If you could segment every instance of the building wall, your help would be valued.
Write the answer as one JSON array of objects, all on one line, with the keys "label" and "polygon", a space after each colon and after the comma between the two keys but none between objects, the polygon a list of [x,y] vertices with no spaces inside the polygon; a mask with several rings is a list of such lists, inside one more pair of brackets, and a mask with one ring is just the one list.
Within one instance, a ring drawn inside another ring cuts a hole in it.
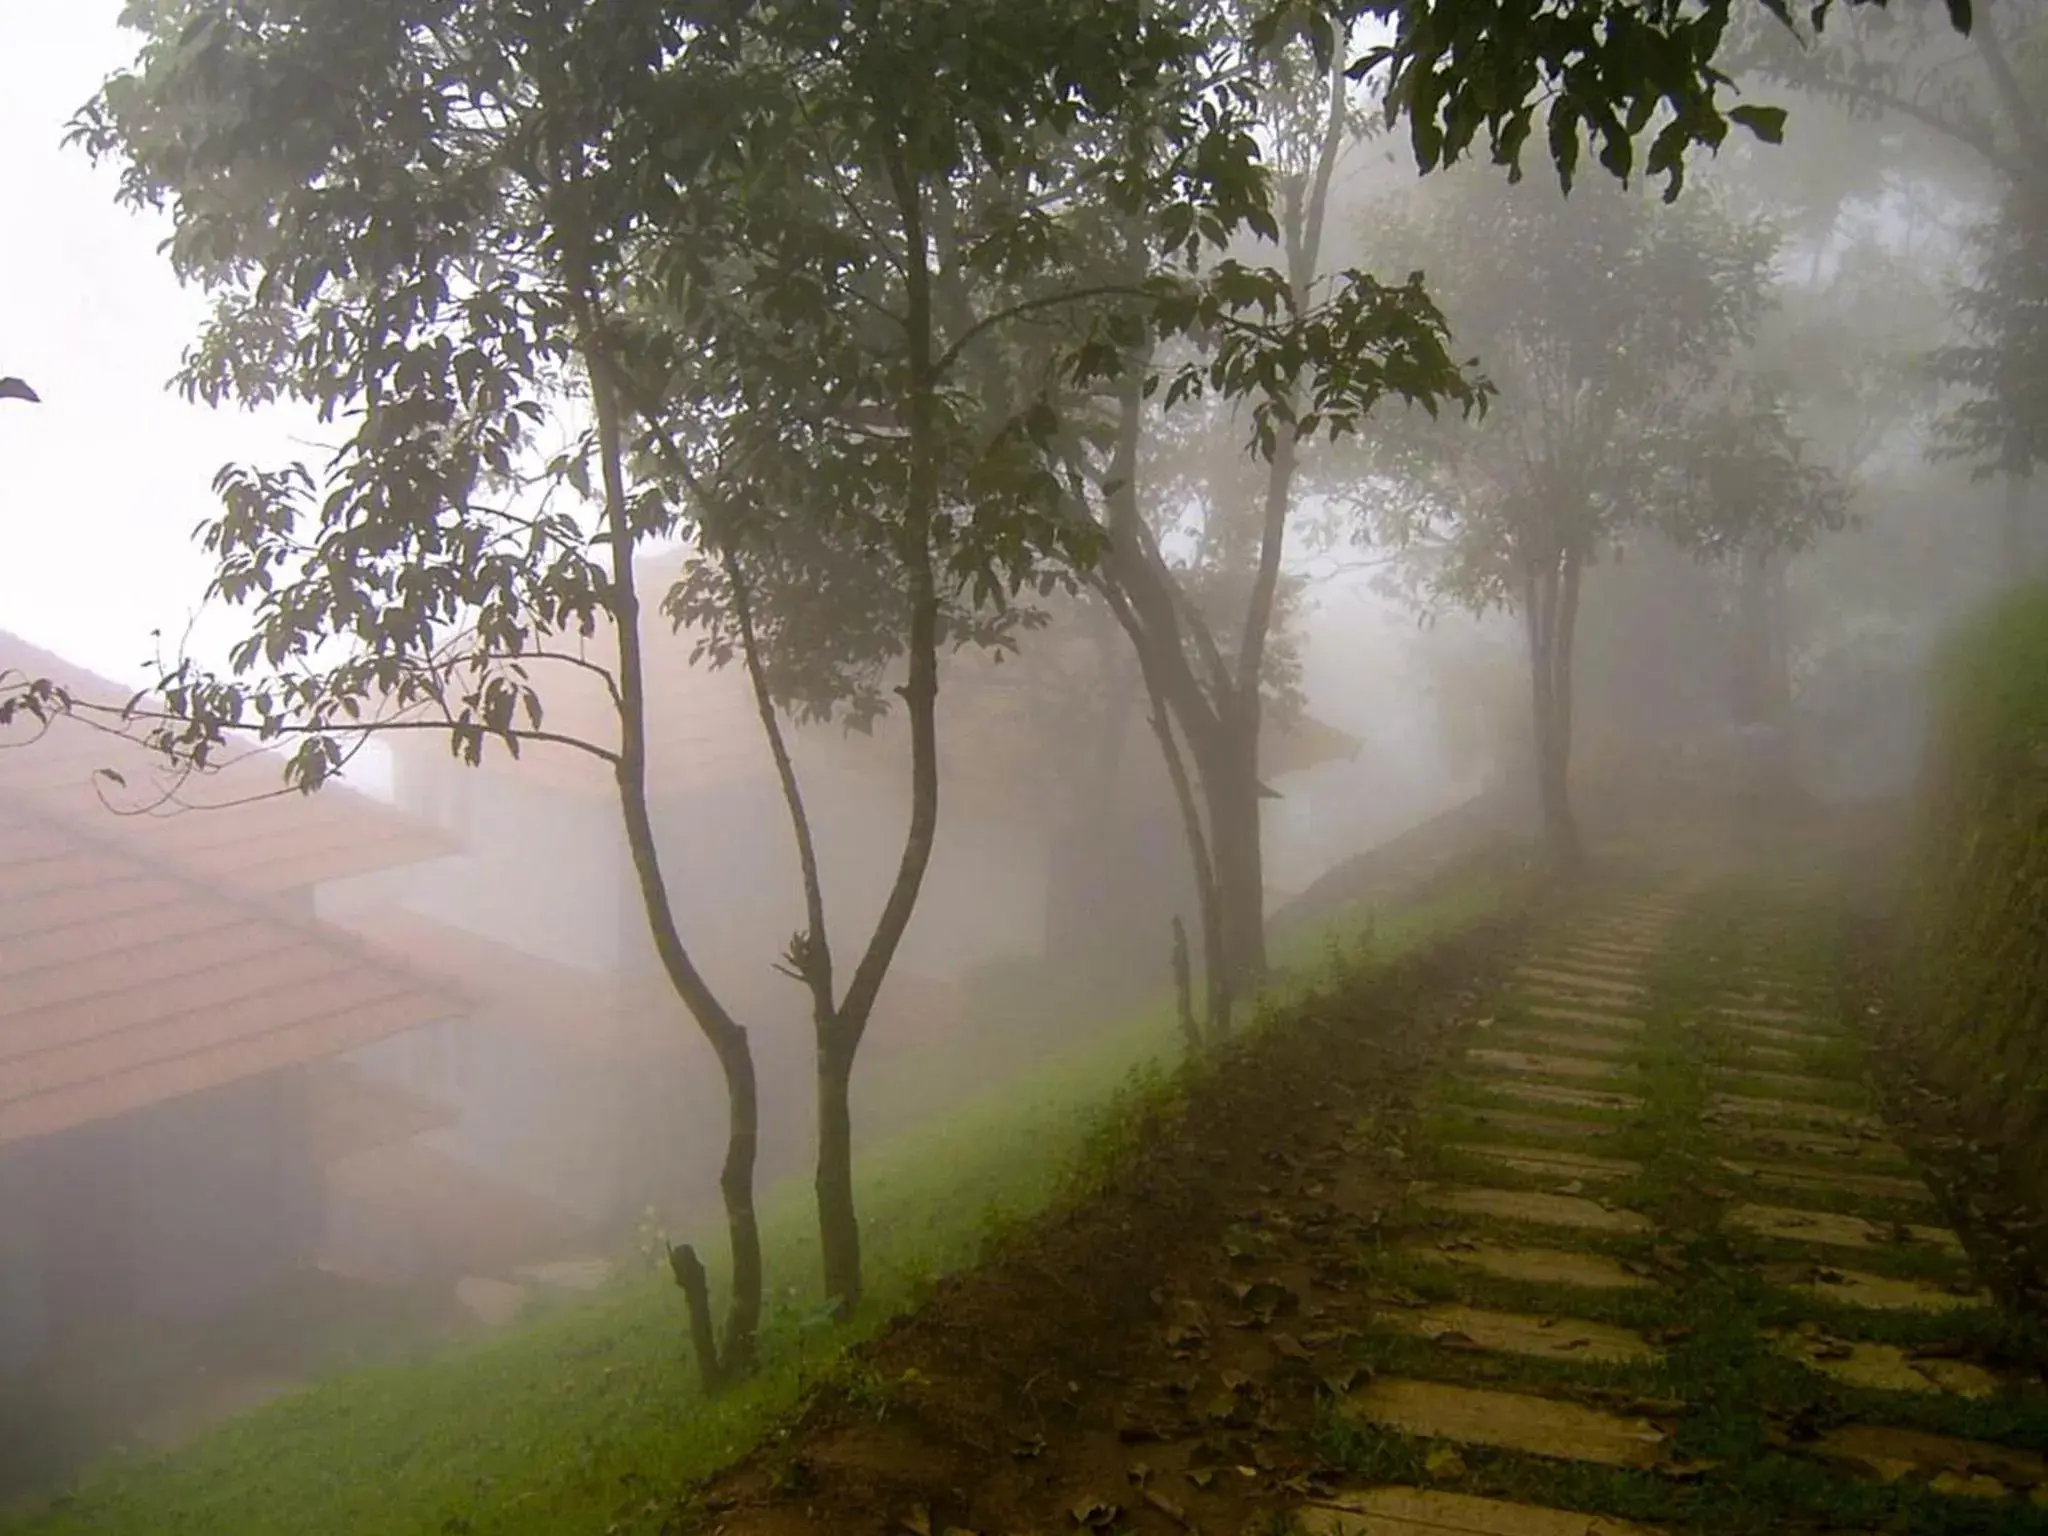
[{"label": "building wall", "polygon": [[190,1320],[219,1315],[261,1293],[310,1260],[319,1220],[319,1183],[303,1128],[304,1080],[288,1071],[257,1078],[0,1150],[0,1270],[0,1363],[25,1363],[50,1345],[138,1319]]},{"label": "building wall", "polygon": [[[398,806],[461,839],[465,854],[326,885],[319,890],[318,911],[325,916],[365,906],[402,905],[477,935],[570,968],[608,975],[621,964],[621,926],[630,890],[621,875],[628,865],[617,806],[610,797],[555,793],[519,779],[517,773],[471,769],[442,753],[415,752],[394,756],[393,785]],[[640,909],[636,895],[629,910],[637,919]]]}]

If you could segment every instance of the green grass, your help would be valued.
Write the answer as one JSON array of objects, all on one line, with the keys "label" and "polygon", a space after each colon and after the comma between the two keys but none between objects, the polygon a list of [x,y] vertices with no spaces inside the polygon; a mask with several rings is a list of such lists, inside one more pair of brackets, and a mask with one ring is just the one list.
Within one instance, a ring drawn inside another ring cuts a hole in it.
[{"label": "green grass", "polygon": [[[846,1350],[922,1298],[935,1278],[975,1262],[1001,1234],[1065,1199],[1082,1198],[1110,1172],[1159,1101],[1182,1049],[1169,1005],[1101,1031],[1082,1046],[863,1154],[857,1166],[871,1297],[852,1326],[832,1329],[821,1323],[816,1239],[805,1181],[789,1180],[763,1201],[764,1243],[772,1287],[759,1375],[711,1402],[696,1391],[680,1296],[666,1279],[635,1272],[592,1296],[559,1302],[511,1330],[421,1363],[367,1369],[332,1379],[220,1427],[165,1457],[117,1459],[97,1469],[73,1493],[50,1508],[0,1523],[9,1536],[171,1536],[370,1536],[660,1531],[689,1487],[759,1443],[814,1384],[849,1380]],[[1321,966],[1368,971],[1508,904],[1522,887],[1514,869],[1496,863],[1463,874],[1374,919],[1369,940],[1339,931],[1295,933],[1274,946],[1283,976],[1256,1011],[1269,1024],[1312,997]]]}]

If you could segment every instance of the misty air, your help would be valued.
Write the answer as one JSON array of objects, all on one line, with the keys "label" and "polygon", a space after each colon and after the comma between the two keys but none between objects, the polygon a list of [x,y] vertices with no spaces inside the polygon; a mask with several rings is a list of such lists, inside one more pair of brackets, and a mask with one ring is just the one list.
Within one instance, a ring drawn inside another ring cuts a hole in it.
[{"label": "misty air", "polygon": [[1671,1532],[2048,1536],[2048,129],[2048,7],[2017,0],[65,0],[0,21],[0,1532],[8,1536],[1641,1536]]}]

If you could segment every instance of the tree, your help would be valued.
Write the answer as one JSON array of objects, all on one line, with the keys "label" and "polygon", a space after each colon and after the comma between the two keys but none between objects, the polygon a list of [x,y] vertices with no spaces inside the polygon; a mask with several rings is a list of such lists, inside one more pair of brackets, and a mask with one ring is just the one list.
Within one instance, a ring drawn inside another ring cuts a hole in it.
[{"label": "tree", "polygon": [[[648,398],[647,461],[678,480],[703,552],[669,609],[709,630],[712,660],[742,657],[754,682],[795,832],[808,912],[784,965],[810,991],[819,1062],[818,1197],[828,1293],[848,1306],[859,1297],[859,1234],[853,1206],[849,1089],[856,1053],[930,854],[938,797],[936,707],[941,649],[966,643],[1002,649],[1039,618],[1011,601],[1027,590],[1044,597],[1068,574],[1092,570],[1104,529],[1076,516],[1061,468],[1091,425],[1066,414],[1071,379],[1113,372],[1130,388],[1146,387],[1108,336],[1144,327],[1163,337],[1199,328],[1223,339],[1216,355],[1182,363],[1168,392],[1256,396],[1255,421],[1317,431],[1287,413],[1297,390],[1317,388],[1333,430],[1363,414],[1384,387],[1375,363],[1347,344],[1375,326],[1415,339],[1421,390],[1456,382],[1425,307],[1360,279],[1322,303],[1283,275],[1203,259],[1245,227],[1272,228],[1269,181],[1248,128],[1258,108],[1255,74],[1214,7],[947,5],[897,0],[850,30],[834,5],[758,8],[720,43],[744,88],[726,91],[720,123],[739,115],[744,149],[731,179],[693,175],[687,228],[719,230],[714,261],[670,239],[649,260],[647,305],[665,324],[625,372],[662,379],[673,422]],[[816,715],[850,700],[859,718],[879,707],[884,664],[900,663],[912,758],[912,818],[897,885],[845,993],[839,994],[802,793],[775,721],[777,703]],[[1105,271],[1096,257],[1105,230],[1116,229],[1127,263]]]},{"label": "tree", "polygon": [[[125,198],[170,207],[174,264],[217,298],[181,382],[209,403],[305,400],[350,431],[329,465],[223,470],[213,594],[253,613],[228,675],[180,662],[166,672],[151,739],[176,761],[204,766],[232,731],[296,743],[287,781],[312,792],[376,732],[434,731],[465,759],[542,742],[594,756],[611,768],[657,956],[722,1065],[731,1113],[723,1190],[735,1277],[722,1340],[714,1339],[702,1266],[688,1248],[674,1254],[706,1380],[728,1379],[752,1362],[762,1286],[752,1189],[757,1093],[746,1030],[708,987],[676,925],[649,806],[640,544],[684,533],[693,558],[662,607],[703,631],[702,659],[746,666],[791,817],[808,916],[784,963],[812,993],[819,1050],[819,1213],[828,1293],[843,1312],[861,1295],[847,1088],[869,1014],[920,890],[938,816],[937,678],[943,648],[1002,643],[1030,621],[1014,600],[1088,558],[1055,476],[1058,379],[1121,364],[1076,316],[1224,338],[1217,357],[1181,368],[1173,389],[1277,394],[1256,412],[1269,438],[1293,391],[1313,386],[1333,424],[1354,420],[1383,386],[1348,343],[1391,324],[1435,345],[1429,312],[1364,281],[1317,309],[1294,301],[1279,274],[1194,263],[1248,221],[1272,224],[1228,35],[1148,4],[873,1],[857,19],[825,0],[746,8],[696,23],[651,0],[391,5],[370,25],[339,0],[187,1],[132,12],[148,34],[138,65],[111,80],[77,127],[90,152],[122,161]],[[778,714],[876,713],[894,685],[908,721],[913,795],[896,880],[844,992],[838,990],[811,832]],[[1107,285],[1071,256],[1106,207],[1123,219],[1177,218],[1177,233]],[[594,678],[616,709],[617,736],[599,742],[550,731],[540,677]]]},{"label": "tree", "polygon": [[1978,477],[2005,479],[2004,568],[2016,577],[2030,566],[2027,484],[2048,448],[2048,322],[2041,319],[2048,298],[2048,32],[1987,14],[1962,42],[1921,12],[1900,11],[1855,16],[1833,48],[1797,49],[1783,35],[1761,34],[1745,50],[1750,67],[1836,108],[1855,122],[1906,124],[1916,137],[1915,146],[1949,185],[1988,178],[1991,210],[1972,233],[1976,271],[1953,295],[1963,337],[1932,349],[1925,358],[1931,377],[1961,396],[1939,424],[1938,447],[1945,456],[1967,463]]},{"label": "tree", "polygon": [[1482,425],[1441,426],[1411,413],[1374,433],[1367,465],[1381,494],[1367,496],[1368,528],[1417,554],[1429,596],[1475,610],[1512,606],[1522,617],[1528,653],[1538,803],[1550,853],[1567,866],[1580,856],[1569,789],[1575,628],[1585,570],[1630,531],[1692,506],[1673,478],[1690,457],[1701,414],[1766,306],[1774,237],[1766,227],[1731,218],[1698,197],[1662,210],[1639,194],[1604,185],[1584,186],[1568,200],[1552,188],[1527,184],[1507,192],[1467,175],[1449,180],[1405,234],[1399,255],[1426,268],[1460,334],[1477,344],[1498,396]]},{"label": "tree", "polygon": [[[1268,279],[1295,313],[1313,318],[1306,354],[1247,350],[1245,336],[1215,330],[1179,345],[1156,329],[1119,338],[1117,366],[1106,371],[1104,442],[1068,444],[1074,493],[1101,532],[1102,556],[1089,578],[1133,645],[1151,707],[1152,725],[1181,811],[1201,913],[1210,1032],[1227,1029],[1232,1003],[1265,968],[1264,899],[1259,748],[1266,711],[1286,701],[1287,650],[1277,640],[1291,598],[1282,566],[1304,445],[1320,433],[1342,436],[1390,394],[1434,411],[1451,402],[1469,410],[1480,396],[1445,348],[1441,321],[1417,282],[1386,286],[1356,271],[1325,277],[1321,258],[1332,180],[1356,123],[1335,46],[1299,47],[1276,38],[1271,51],[1253,54],[1279,217],[1260,232],[1281,260]],[[1247,422],[1227,402],[1253,387],[1263,402]],[[1163,218],[1169,246],[1187,241],[1185,224]],[[1162,367],[1175,382],[1155,404],[1152,379]],[[1335,363],[1310,379],[1309,354]],[[1143,248],[1125,229],[1127,261]],[[1248,459],[1240,446],[1249,431],[1257,453]]]},{"label": "tree", "polygon": [[[1418,168],[1425,174],[1454,165],[1469,154],[1482,131],[1493,157],[1517,181],[1542,110],[1543,144],[1567,190],[1588,147],[1616,179],[1663,177],[1666,200],[1676,199],[1683,184],[1686,156],[1697,148],[1719,149],[1735,126],[1773,144],[1783,137],[1785,110],[1756,102],[1726,105],[1742,45],[1759,27],[1804,48],[1817,46],[1826,27],[1841,16],[1885,14],[1889,0],[1693,0],[1352,0],[1339,14],[1372,17],[1394,35],[1350,64],[1355,77],[1387,68],[1386,118],[1406,121]],[[1280,0],[1268,14],[1268,29],[1304,28],[1327,37],[1330,23],[1315,0]],[[1959,35],[1972,32],[1974,0],[1942,0],[1948,24]]]}]

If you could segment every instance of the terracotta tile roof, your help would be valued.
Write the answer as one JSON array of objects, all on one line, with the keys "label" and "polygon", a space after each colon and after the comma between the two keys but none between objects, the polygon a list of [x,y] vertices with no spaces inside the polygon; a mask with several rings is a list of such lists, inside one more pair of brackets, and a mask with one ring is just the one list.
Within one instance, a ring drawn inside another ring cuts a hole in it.
[{"label": "terracotta tile roof", "polygon": [[434,985],[349,943],[337,932],[210,888],[174,868],[49,816],[0,790],[0,1146],[278,1069],[316,1061],[465,1010],[454,989]]},{"label": "terracotta tile roof", "polygon": [[475,1002],[474,1012],[500,1027],[574,1042],[580,1051],[671,1050],[677,1041],[693,1039],[695,1029],[671,992],[657,979],[637,987],[614,978],[551,962],[507,945],[397,907],[355,910],[333,919],[372,952],[442,982]]},{"label": "terracotta tile roof", "polygon": [[[281,758],[255,749],[182,788],[176,804],[148,811],[166,782],[159,764],[141,744],[73,720],[57,720],[46,730],[24,715],[0,730],[0,803],[31,806],[43,815],[86,826],[96,838],[171,865],[184,874],[242,892],[273,894],[455,853],[456,846],[424,823],[337,784],[312,796],[284,795]],[[0,631],[0,678],[50,678],[84,700],[119,708],[134,692]],[[128,780],[125,789],[94,779],[97,771],[112,768]]]}]

